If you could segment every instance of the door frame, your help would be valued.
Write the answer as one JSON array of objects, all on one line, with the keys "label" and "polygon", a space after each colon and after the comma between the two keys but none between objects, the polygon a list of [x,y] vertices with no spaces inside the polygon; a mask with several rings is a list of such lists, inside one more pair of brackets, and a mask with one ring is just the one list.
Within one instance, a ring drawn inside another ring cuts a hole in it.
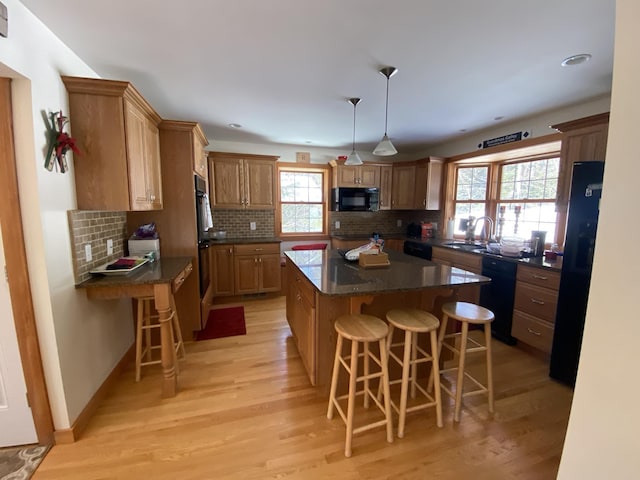
[{"label": "door frame", "polygon": [[11,255],[5,255],[9,289],[22,366],[26,382],[28,399],[32,412],[39,444],[54,444],[53,422],[42,363],[32,298],[24,238],[22,217],[20,206],[16,164],[14,150],[12,98],[11,78],[0,78],[0,143],[6,147],[0,150],[0,169],[3,173],[0,177],[0,214],[5,252],[11,252]]}]

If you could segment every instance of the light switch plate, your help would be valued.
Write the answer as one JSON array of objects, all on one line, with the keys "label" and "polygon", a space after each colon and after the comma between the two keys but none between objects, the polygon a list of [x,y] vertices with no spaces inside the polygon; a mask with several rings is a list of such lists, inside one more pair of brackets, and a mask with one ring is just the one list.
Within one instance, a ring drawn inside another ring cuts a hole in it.
[{"label": "light switch plate", "polygon": [[397,227],[401,227],[402,225],[402,221],[403,220],[399,219],[397,221]]},{"label": "light switch plate", "polygon": [[85,247],[85,260],[88,262],[92,260],[92,253],[91,244],[86,244]]},{"label": "light switch plate", "polygon": [[340,221],[335,221],[335,227],[336,229],[340,229]]},{"label": "light switch plate", "polygon": [[256,222],[250,222],[250,230],[256,230]]},{"label": "light switch plate", "polygon": [[111,239],[109,239],[106,241],[107,255],[112,255],[113,253],[113,240]]}]

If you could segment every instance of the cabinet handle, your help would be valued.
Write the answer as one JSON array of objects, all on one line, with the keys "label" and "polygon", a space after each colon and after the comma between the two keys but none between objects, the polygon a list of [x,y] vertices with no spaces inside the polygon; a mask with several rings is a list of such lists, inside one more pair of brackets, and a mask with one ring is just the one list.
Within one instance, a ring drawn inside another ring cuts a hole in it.
[{"label": "cabinet handle", "polygon": [[548,277],[540,275],[533,274],[532,277],[536,279],[544,280],[548,280]]},{"label": "cabinet handle", "polygon": [[533,330],[528,327],[527,328],[528,332],[536,336],[540,336],[543,335],[539,332],[537,332]]},{"label": "cabinet handle", "polygon": [[258,252],[263,251],[263,248],[255,248],[254,251]]},{"label": "cabinet handle", "polygon": [[258,260],[258,259],[254,257],[254,263],[257,264]]},{"label": "cabinet handle", "polygon": [[543,301],[535,298],[531,298],[531,302],[539,305],[543,305],[546,303]]},{"label": "cabinet handle", "polygon": [[258,260],[261,265],[262,262],[262,258],[259,258]]},{"label": "cabinet handle", "polygon": [[230,254],[234,253],[233,252],[232,248],[229,248],[228,253]]}]

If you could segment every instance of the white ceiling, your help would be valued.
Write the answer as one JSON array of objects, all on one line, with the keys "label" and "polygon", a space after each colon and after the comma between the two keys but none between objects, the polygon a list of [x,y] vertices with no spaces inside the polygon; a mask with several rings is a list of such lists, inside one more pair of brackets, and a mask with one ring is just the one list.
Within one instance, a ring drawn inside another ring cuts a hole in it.
[{"label": "white ceiling", "polygon": [[[467,133],[610,93],[613,58],[615,0],[483,0],[184,0],[178,3],[159,0],[21,0],[45,24],[103,78],[131,81],[164,119],[199,121],[210,140],[275,143],[351,149],[353,108],[346,98],[362,97],[357,109],[356,142],[359,151],[371,151],[383,135],[386,79],[377,72],[384,66],[396,66],[399,72],[390,79],[388,133],[400,153],[416,152]],[[574,67],[560,67],[563,58],[580,53],[591,53],[591,61]],[[229,123],[242,124],[242,129],[230,129]]]}]

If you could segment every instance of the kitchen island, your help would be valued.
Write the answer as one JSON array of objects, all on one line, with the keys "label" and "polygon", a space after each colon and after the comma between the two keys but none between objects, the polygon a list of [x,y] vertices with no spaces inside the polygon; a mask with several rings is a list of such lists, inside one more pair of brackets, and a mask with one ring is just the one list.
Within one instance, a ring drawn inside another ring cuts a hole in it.
[{"label": "kitchen island", "polygon": [[384,318],[388,309],[400,307],[414,307],[439,314],[441,304],[456,299],[457,291],[490,282],[489,278],[460,269],[443,265],[392,251],[388,251],[390,266],[378,268],[365,268],[344,259],[337,250],[285,251],[287,266],[287,318],[303,362],[312,384],[328,392],[336,341],[336,335],[333,324],[338,316],[351,313],[364,313]]}]

